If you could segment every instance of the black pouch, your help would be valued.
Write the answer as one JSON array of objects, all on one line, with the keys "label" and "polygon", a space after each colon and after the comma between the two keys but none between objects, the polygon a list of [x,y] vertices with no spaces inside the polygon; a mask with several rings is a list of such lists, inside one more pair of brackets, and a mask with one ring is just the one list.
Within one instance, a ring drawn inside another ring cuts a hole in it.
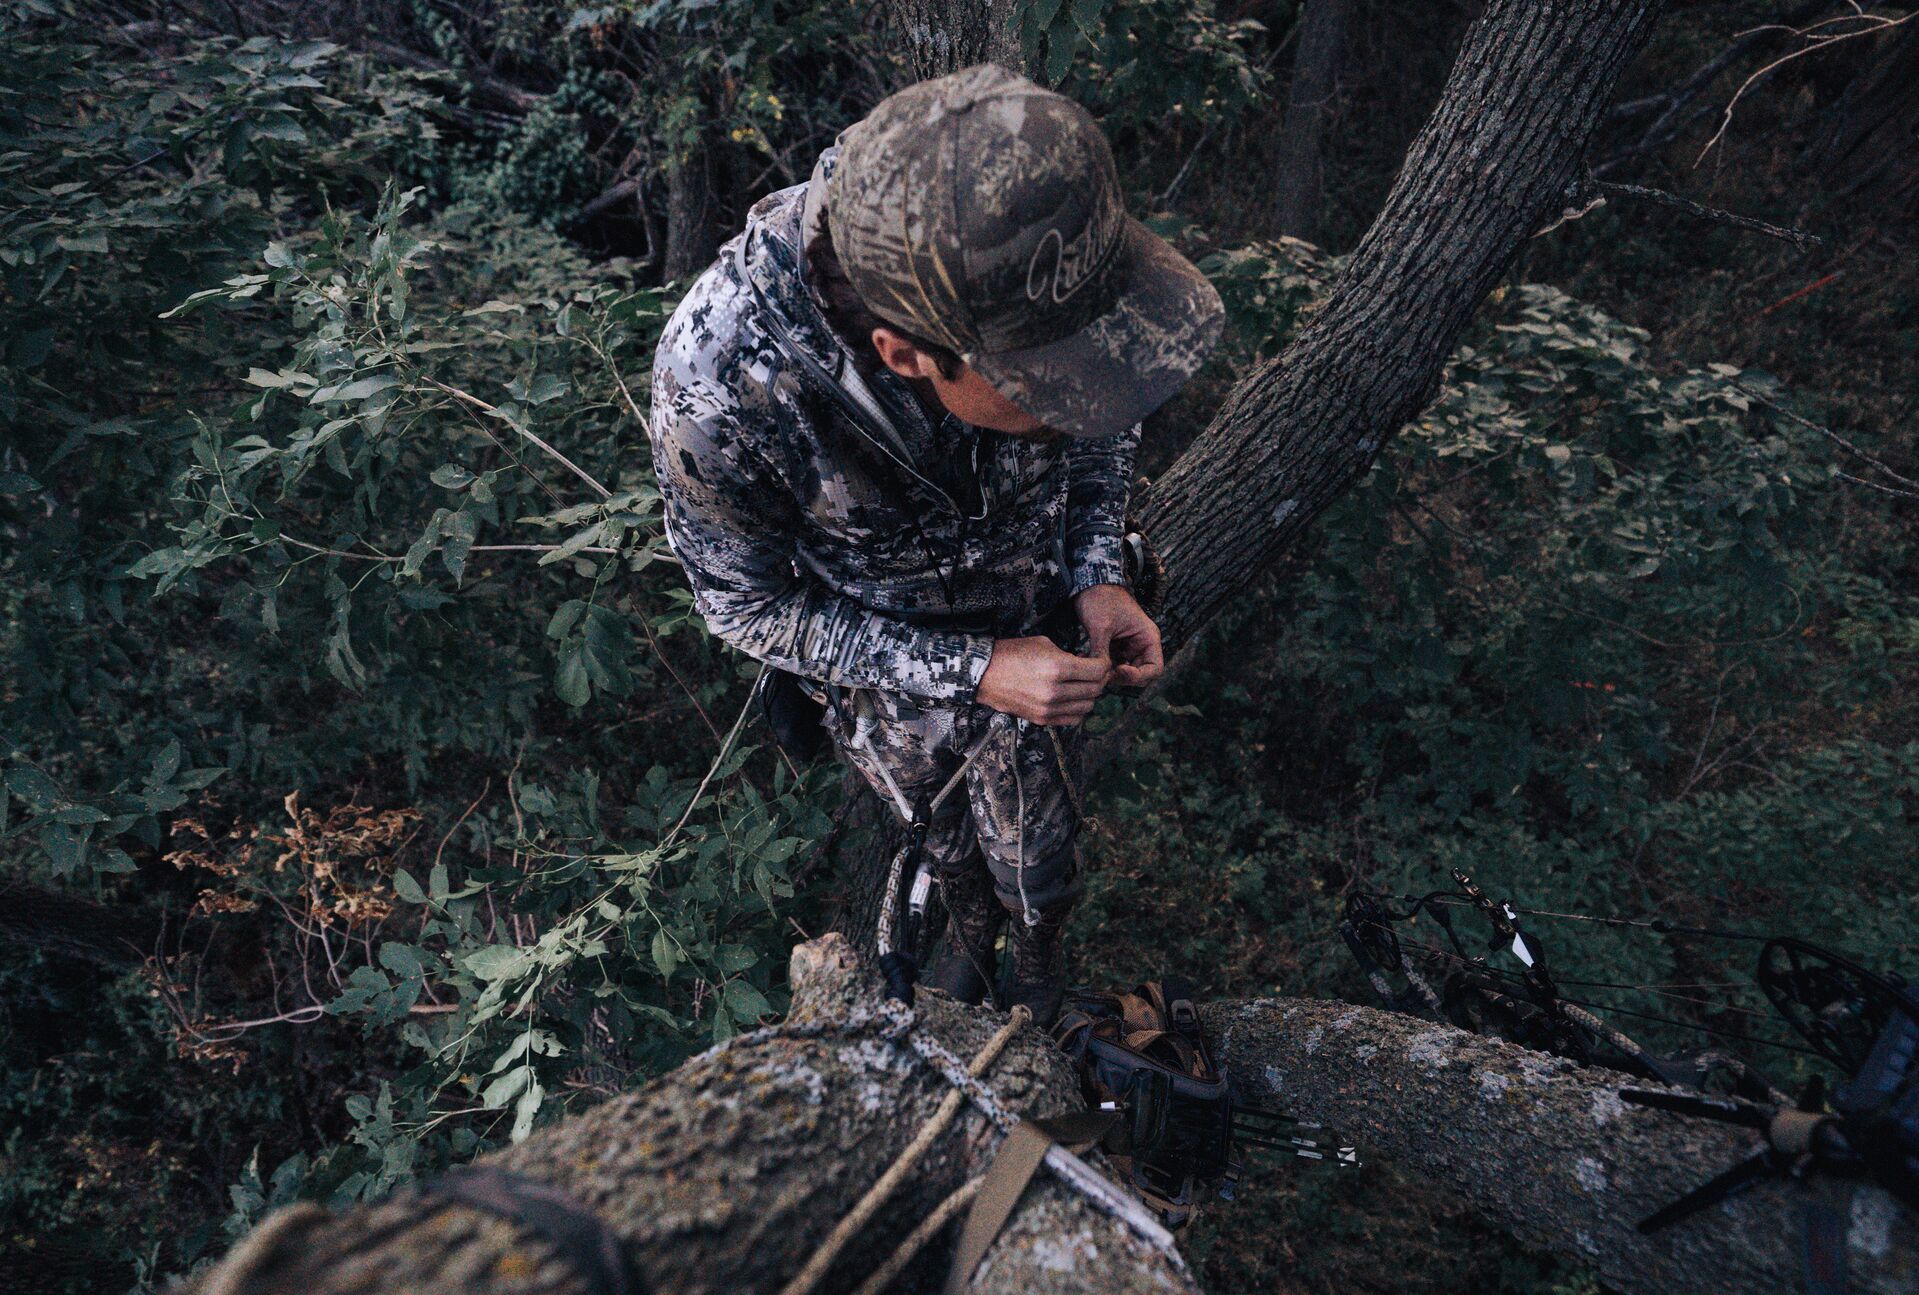
[{"label": "black pouch", "polygon": [[798,676],[790,672],[769,666],[761,679],[757,694],[760,710],[778,746],[797,763],[808,763],[817,758],[825,745],[826,735],[822,722],[826,707],[805,691]]}]

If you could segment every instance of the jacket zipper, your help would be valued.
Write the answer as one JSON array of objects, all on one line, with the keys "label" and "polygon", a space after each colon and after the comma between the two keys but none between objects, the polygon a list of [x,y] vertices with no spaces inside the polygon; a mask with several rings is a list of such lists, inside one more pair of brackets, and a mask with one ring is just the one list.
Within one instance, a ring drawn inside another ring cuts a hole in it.
[{"label": "jacket zipper", "polygon": [[[743,249],[746,239],[743,235],[734,247],[733,258],[738,272],[760,306],[764,320],[788,353],[822,381],[851,415],[854,428],[873,445],[948,506],[963,521],[969,517],[945,491],[921,474],[912,463],[889,443],[889,438],[899,438],[898,430],[855,371],[853,376],[859,385],[858,393],[842,383],[792,338],[746,266]],[[986,509],[984,484],[978,476],[978,441],[975,437],[972,456],[975,480],[980,486],[983,519]],[[886,437],[876,437],[863,422],[867,417],[885,431]]]}]

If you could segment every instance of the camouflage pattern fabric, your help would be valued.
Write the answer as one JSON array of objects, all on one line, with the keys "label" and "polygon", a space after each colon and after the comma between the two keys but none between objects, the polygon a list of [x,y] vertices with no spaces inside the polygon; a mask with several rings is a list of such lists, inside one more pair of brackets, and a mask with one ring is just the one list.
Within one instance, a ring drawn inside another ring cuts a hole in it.
[{"label": "camouflage pattern fabric", "polygon": [[1127,214],[1110,144],[1085,107],[1003,67],[986,62],[922,82],[889,96],[839,135],[845,161],[822,196],[837,255],[856,291],[878,317],[954,349],[988,383],[1041,422],[1071,434],[1096,437],[1119,433],[1165,402],[1202,364],[1224,329],[1224,304],[1204,274],[1166,241]]},{"label": "camouflage pattern fabric", "polygon": [[[948,413],[936,428],[906,383],[884,369],[869,382],[888,419],[878,427],[853,416],[788,348],[800,349],[830,375],[852,364],[803,277],[799,225],[807,184],[762,197],[713,265],[697,277],[666,325],[655,355],[649,435],[670,545],[684,567],[698,610],[716,635],[745,653],[806,678],[846,686],[894,689],[924,700],[971,702],[996,638],[1029,634],[1059,601],[1093,584],[1124,582],[1120,536],[1140,427],[1105,439],[1040,442],[973,426]],[[836,164],[837,144],[824,151],[810,183],[821,183]]]},{"label": "camouflage pattern fabric", "polygon": [[[1077,825],[1048,734],[972,701],[996,638],[1034,634],[1070,595],[1098,583],[1124,583],[1120,540],[1140,426],[1105,439],[1038,442],[970,425],[949,414],[935,427],[906,383],[884,370],[868,383],[889,418],[879,427],[857,419],[791,352],[798,347],[830,375],[852,364],[804,278],[799,229],[808,184],[770,193],[751,207],[746,226],[694,282],[669,320],[656,351],[648,431],[670,545],[683,565],[697,609],[716,636],[747,654],[798,675],[817,699],[830,686],[871,716],[873,743],[906,794],[942,784],[983,724],[1002,722],[1007,729],[967,774],[967,795],[950,797],[928,847],[948,870],[989,864],[1002,902],[1018,907],[1022,826],[1027,901],[1036,905],[1061,896]],[[887,795],[873,756],[848,744],[851,734],[831,707],[825,718],[843,757]],[[837,163],[837,144],[821,154],[810,184],[821,184]],[[1069,757],[1078,749],[1078,728],[1064,728]]]},{"label": "camouflage pattern fabric", "polygon": [[[928,804],[983,735],[986,744],[964,773],[964,794],[951,794],[930,822],[925,847],[937,875],[948,878],[973,867],[983,854],[1001,903],[1014,913],[1045,908],[1074,894],[1077,817],[1060,769],[1060,755],[1044,728],[983,707],[922,704],[905,695],[876,689],[841,690],[838,706],[829,705],[823,719],[843,759],[866,778],[884,804],[893,805],[888,774],[911,805]],[[1057,729],[1066,761],[1079,763],[1084,730],[1074,726]]]}]

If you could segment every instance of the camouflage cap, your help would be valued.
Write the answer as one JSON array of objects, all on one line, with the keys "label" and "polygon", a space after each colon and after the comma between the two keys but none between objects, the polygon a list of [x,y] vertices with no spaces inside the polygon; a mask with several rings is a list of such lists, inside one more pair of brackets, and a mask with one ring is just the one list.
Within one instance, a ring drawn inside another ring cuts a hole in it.
[{"label": "camouflage cap", "polygon": [[874,314],[913,334],[949,347],[999,392],[1046,425],[1086,437],[1121,433],[1161,405],[1196,371],[1221,334],[1224,312],[1218,293],[1194,265],[1126,212],[1109,144],[1092,116],[1074,101],[994,64],[980,64],[900,90],[840,134],[841,154],[822,195],[835,251],[855,291]]}]

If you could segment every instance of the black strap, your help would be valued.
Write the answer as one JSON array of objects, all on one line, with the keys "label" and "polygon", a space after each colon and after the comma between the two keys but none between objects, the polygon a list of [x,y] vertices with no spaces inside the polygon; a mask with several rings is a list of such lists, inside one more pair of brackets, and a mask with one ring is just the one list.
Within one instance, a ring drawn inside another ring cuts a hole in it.
[{"label": "black strap", "polygon": [[501,1217],[537,1233],[552,1246],[586,1279],[595,1295],[647,1295],[647,1289],[628,1256],[620,1238],[601,1216],[551,1185],[488,1165],[459,1166],[414,1189],[421,1197],[439,1197]]},{"label": "black strap", "polygon": [[1850,1227],[1850,1210],[1854,1189],[1850,1183],[1841,1189],[1838,1201],[1815,1196],[1808,1200],[1805,1211],[1805,1229],[1803,1254],[1807,1295],[1847,1295],[1848,1287],[1846,1252]]}]

